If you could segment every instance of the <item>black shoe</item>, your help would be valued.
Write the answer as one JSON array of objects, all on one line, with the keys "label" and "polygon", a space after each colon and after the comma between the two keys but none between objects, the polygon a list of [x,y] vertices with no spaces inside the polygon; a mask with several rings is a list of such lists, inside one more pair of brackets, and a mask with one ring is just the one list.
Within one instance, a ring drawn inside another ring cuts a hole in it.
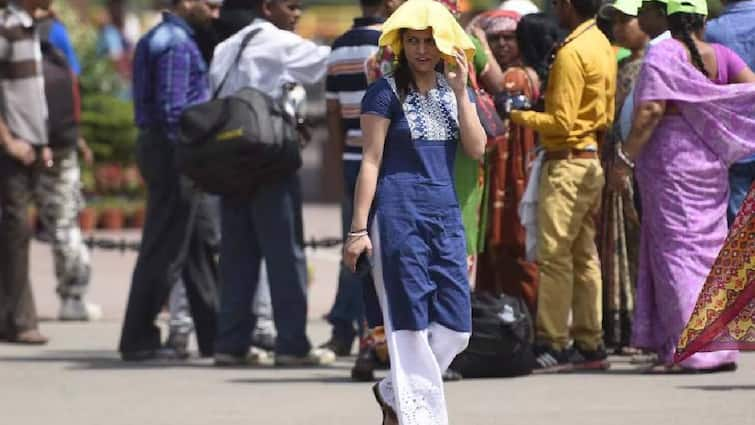
[{"label": "black shoe", "polygon": [[350,356],[351,354],[353,343],[353,337],[351,340],[347,341],[333,337],[330,340],[319,346],[319,348],[323,348],[328,349],[332,351],[339,357],[343,357]]},{"label": "black shoe", "polygon": [[610,368],[610,364],[608,360],[608,355],[604,347],[601,346],[594,350],[587,350],[576,346],[570,351],[569,360],[573,365],[575,370],[607,370]]},{"label": "black shoe", "polygon": [[189,340],[190,335],[185,333],[180,333],[176,332],[170,334],[167,340],[164,345],[163,351],[169,352],[171,349],[175,354],[176,358],[183,359],[189,358],[190,354],[188,350]]},{"label": "black shoe", "polygon": [[252,335],[251,341],[251,345],[262,350],[271,352],[275,350],[276,338],[272,333],[257,332]]},{"label": "black shoe", "polygon": [[157,357],[156,356],[157,350],[137,350],[139,351],[125,352],[121,352],[121,360],[128,362],[138,362],[151,360]]},{"label": "black shoe", "polygon": [[374,381],[374,371],[377,369],[386,369],[385,363],[380,361],[375,346],[368,343],[361,348],[351,372],[352,381],[367,382]]},{"label": "black shoe", "polygon": [[551,373],[572,371],[573,366],[569,358],[569,354],[564,350],[559,351],[545,345],[539,345],[534,348],[535,363],[533,373]]},{"label": "black shoe", "polygon": [[184,356],[172,348],[161,348],[153,351],[149,349],[130,352],[121,352],[121,360],[128,362],[137,362],[152,361],[156,360],[161,361],[165,361],[186,360],[189,356]]},{"label": "black shoe", "polygon": [[395,410],[383,400],[379,387],[379,383],[375,383],[372,388],[374,397],[376,401],[379,405],[383,414],[382,425],[398,425],[399,423]]}]

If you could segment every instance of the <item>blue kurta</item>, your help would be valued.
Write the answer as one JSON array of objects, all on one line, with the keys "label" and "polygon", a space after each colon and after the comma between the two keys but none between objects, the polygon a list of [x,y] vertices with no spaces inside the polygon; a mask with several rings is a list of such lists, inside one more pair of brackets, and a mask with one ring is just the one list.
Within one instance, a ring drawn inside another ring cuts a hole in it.
[{"label": "blue kurta", "polygon": [[377,115],[391,120],[386,139],[371,217],[378,225],[380,242],[383,278],[388,299],[393,330],[424,330],[433,322],[459,332],[471,332],[471,313],[467,267],[465,235],[453,178],[454,160],[459,138],[458,113],[455,95],[442,75],[438,73],[438,85],[424,96],[411,90],[402,104],[398,97],[393,78],[388,76],[376,81],[367,91],[362,102],[362,113]]}]

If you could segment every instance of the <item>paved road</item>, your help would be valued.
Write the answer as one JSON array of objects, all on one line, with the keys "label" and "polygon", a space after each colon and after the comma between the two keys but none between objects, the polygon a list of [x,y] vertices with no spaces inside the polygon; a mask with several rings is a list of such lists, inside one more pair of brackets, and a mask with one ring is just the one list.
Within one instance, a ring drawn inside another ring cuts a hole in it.
[{"label": "paved road", "polygon": [[[134,256],[96,251],[92,297],[106,308],[106,320],[93,324],[72,324],[44,321],[41,328],[53,341],[43,348],[0,345],[0,425],[144,425],[320,425],[347,425],[379,424],[379,415],[366,383],[351,383],[348,377],[352,359],[345,359],[333,367],[318,369],[216,369],[207,360],[195,359],[180,363],[123,364],[114,353]],[[755,425],[755,354],[743,355],[739,372],[715,375],[651,376],[634,373],[628,364],[617,361],[611,372],[600,374],[539,376],[505,380],[472,380],[453,383],[447,387],[453,425]],[[318,318],[327,310],[334,294],[338,256],[337,250],[323,250],[309,256],[315,273],[310,295],[310,335],[315,344],[326,339],[329,327]],[[34,288],[41,316],[54,317],[57,308],[49,247],[35,244],[32,255]],[[306,215],[307,236],[336,235],[339,227],[336,208],[309,205]]]}]

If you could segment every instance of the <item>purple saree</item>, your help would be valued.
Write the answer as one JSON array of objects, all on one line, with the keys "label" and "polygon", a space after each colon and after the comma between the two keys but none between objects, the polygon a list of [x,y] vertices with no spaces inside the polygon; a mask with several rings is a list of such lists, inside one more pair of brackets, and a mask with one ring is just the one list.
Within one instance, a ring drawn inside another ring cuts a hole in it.
[{"label": "purple saree", "polygon": [[[637,85],[635,103],[662,100],[673,103],[681,114],[664,116],[637,161],[636,174],[643,206],[639,268],[632,344],[658,353],[660,362],[673,365],[673,354],[682,332],[694,309],[698,296],[727,235],[726,208],[728,197],[728,166],[737,160],[755,153],[755,85],[716,85],[690,64],[683,45],[672,39],[654,46],[648,51]],[[680,366],[691,369],[712,368],[736,361],[737,353],[732,350],[712,353],[698,353],[685,360]]]}]

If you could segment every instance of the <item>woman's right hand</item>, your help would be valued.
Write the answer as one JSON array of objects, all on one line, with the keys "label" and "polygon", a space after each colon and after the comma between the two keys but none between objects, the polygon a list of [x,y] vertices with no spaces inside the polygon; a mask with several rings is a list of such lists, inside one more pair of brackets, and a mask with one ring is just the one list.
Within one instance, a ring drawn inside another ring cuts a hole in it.
[{"label": "woman's right hand", "polygon": [[345,264],[351,272],[356,272],[356,265],[360,255],[366,251],[368,256],[372,256],[372,244],[368,235],[361,235],[363,236],[350,237],[346,239],[343,255],[343,260]]}]

